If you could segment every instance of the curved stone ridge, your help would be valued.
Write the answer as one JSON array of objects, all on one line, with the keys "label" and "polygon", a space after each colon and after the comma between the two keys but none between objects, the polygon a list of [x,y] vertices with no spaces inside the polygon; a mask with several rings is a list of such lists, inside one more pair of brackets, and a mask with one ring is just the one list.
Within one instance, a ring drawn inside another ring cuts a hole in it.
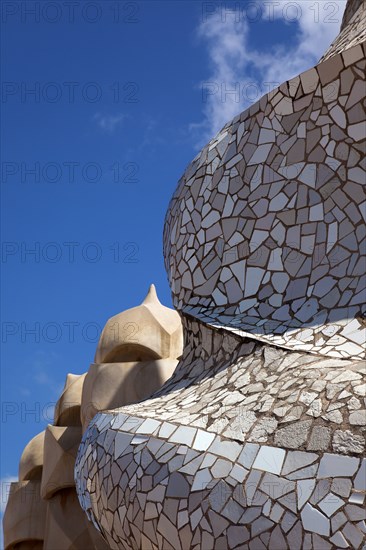
[{"label": "curved stone ridge", "polygon": [[176,308],[207,323],[287,347],[338,357],[364,358],[366,336],[364,315],[365,277],[365,173],[362,165],[364,146],[363,110],[365,55],[360,46],[354,46],[282,85],[233,120],[205,147],[188,168],[180,181],[167,213],[164,238],[165,261]]},{"label": "curved stone ridge", "polygon": [[54,419],[54,426],[80,426],[80,414],[82,390],[86,374],[78,375],[68,373],[66,379],[65,384],[62,392],[55,406]]},{"label": "curved stone ridge", "polygon": [[24,449],[20,460],[18,473],[19,481],[35,480],[39,480],[41,479],[43,463],[44,447],[45,431],[41,432],[31,439]]}]

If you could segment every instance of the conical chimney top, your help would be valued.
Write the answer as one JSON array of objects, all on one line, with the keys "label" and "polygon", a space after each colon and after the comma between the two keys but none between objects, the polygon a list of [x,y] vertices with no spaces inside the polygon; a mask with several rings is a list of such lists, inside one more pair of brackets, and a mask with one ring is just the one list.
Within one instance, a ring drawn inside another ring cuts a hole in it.
[{"label": "conical chimney top", "polygon": [[141,305],[146,304],[144,305],[151,304],[161,304],[158,298],[155,285],[153,284],[150,285],[150,286],[147,294]]},{"label": "conical chimney top", "polygon": [[151,284],[146,296],[140,305],[122,312],[110,318],[107,322],[102,332],[97,348],[94,361],[100,363],[121,362],[126,357],[130,357],[134,348],[137,356],[141,356],[141,350],[144,349],[145,357],[148,350],[152,357],[163,359],[177,357],[181,354],[183,338],[181,320],[177,312],[161,304],[158,298],[155,285]]}]

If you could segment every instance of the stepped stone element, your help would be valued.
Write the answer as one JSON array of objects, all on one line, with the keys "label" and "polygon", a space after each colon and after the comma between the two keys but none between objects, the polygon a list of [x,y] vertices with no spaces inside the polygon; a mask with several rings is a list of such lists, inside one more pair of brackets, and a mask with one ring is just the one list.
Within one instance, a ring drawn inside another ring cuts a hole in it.
[{"label": "stepped stone element", "polygon": [[73,472],[76,454],[81,438],[81,428],[70,426],[66,427],[52,426],[48,426],[45,435],[45,446],[47,450],[44,457],[41,490],[41,496],[45,499],[49,498],[55,493],[63,489],[75,486]]},{"label": "stepped stone element", "polygon": [[43,431],[35,436],[26,446],[22,454],[19,465],[19,481],[33,480],[40,480],[42,475],[43,462],[44,444],[45,432]]},{"label": "stepped stone element", "polygon": [[178,313],[164,306],[159,302],[154,285],[151,285],[148,293],[141,305],[123,312],[109,319],[101,335],[95,357],[95,363],[90,366],[83,387],[81,410],[82,423],[84,431],[91,420],[98,411],[117,407],[139,401],[151,395],[170,377],[178,363],[178,357],[182,354],[183,340],[182,324]]},{"label": "stepped stone element", "polygon": [[28,549],[41,550],[43,547],[43,543],[45,527],[45,520],[47,505],[45,501],[40,498],[40,480],[28,480],[11,483],[8,501],[4,517],[3,523],[5,543],[5,548],[17,549]]},{"label": "stepped stone element", "polygon": [[41,550],[43,547],[45,524],[45,519],[47,507],[40,495],[43,464],[44,442],[45,432],[41,432],[32,439],[26,446],[22,454],[19,465],[19,482],[10,483],[8,501],[3,521],[5,548],[20,550],[27,549]]},{"label": "stepped stone element", "polygon": [[364,4],[353,0],[348,5],[340,38],[327,59],[267,95],[224,127],[193,161],[178,184],[167,214],[164,235],[165,261],[174,301],[184,326],[184,352],[171,378],[149,400],[97,413],[85,431],[75,465],[76,486],[81,506],[112,549],[207,550],[280,550],[361,549],[366,541],[366,464],[365,453],[366,405],[365,323],[363,301],[365,294],[365,176],[362,163],[364,141],[362,101],[364,93],[365,47],[357,21],[363,18]]},{"label": "stepped stone element", "polygon": [[54,425],[49,425],[46,430],[33,438],[24,449],[19,466],[19,482],[11,484],[9,498],[4,517],[5,550],[84,550],[88,549],[105,550],[109,547],[98,531],[87,519],[79,503],[75,488],[74,473],[75,457],[81,441],[82,432],[96,413],[108,407],[130,404],[147,397],[158,389],[174,371],[182,351],[182,327],[178,313],[162,305],[158,299],[153,284],[147,296],[141,305],[111,318],[106,324],[97,349],[96,358],[100,363],[92,364],[88,372],[81,375],[68,374],[63,391],[55,407]]},{"label": "stepped stone element", "polygon": [[97,532],[93,533],[87,522],[83,521],[77,501],[73,473],[76,454],[82,435],[80,415],[82,389],[86,374],[80,375],[68,374],[63,391],[55,407],[54,425],[49,425],[45,431],[43,465],[41,484],[41,496],[47,503],[47,513],[45,519],[45,528],[43,548],[49,550],[56,548],[63,550],[80,547],[78,545],[82,542],[85,548],[93,548],[106,549],[106,545]]},{"label": "stepped stone element", "polygon": [[64,388],[62,393],[56,404],[54,416],[54,426],[80,426],[80,415],[82,392],[83,387],[86,375],[86,373],[80,375],[70,374],[70,372],[67,376]]},{"label": "stepped stone element", "polygon": [[95,363],[105,363],[131,360],[136,361],[176,358],[182,353],[182,329],[179,315],[173,310],[162,305],[157,296],[155,286],[152,284],[146,297],[140,306],[124,311],[108,320],[102,332],[95,355]]},{"label": "stepped stone element", "polygon": [[107,546],[96,530],[86,521],[78,502],[73,475],[76,454],[81,438],[80,410],[82,383],[85,375],[80,376],[68,374],[64,389],[55,407],[54,426],[49,425],[46,430],[33,438],[24,449],[19,466],[19,482],[11,484],[9,497],[4,517],[4,540],[6,550],[17,550],[33,548],[39,550],[61,550],[75,548],[106,550]]}]

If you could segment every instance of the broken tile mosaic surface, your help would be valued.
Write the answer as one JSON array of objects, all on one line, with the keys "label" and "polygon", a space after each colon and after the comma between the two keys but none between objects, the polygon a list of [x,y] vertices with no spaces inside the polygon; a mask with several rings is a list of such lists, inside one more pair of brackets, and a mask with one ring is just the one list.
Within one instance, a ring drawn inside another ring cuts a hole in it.
[{"label": "broken tile mosaic surface", "polygon": [[[365,221],[366,215],[364,157],[365,126],[360,121],[364,119],[362,104],[364,93],[364,25],[357,44],[334,53],[317,66],[270,93],[227,125],[197,156],[181,179],[166,216],[164,236],[165,261],[176,308],[209,324],[289,348],[341,358],[364,358],[366,335],[365,319],[366,271]],[[353,17],[365,19],[365,9],[360,9]],[[311,415],[320,414],[319,403],[315,402]],[[357,109],[356,124],[351,123],[353,110]],[[341,412],[331,414],[342,424]],[[354,412],[354,422],[362,421],[360,415]],[[241,153],[233,156],[234,149]]]},{"label": "broken tile mosaic surface", "polygon": [[164,235],[165,260],[176,309],[181,313],[185,336],[184,353],[171,378],[148,401],[97,414],[84,434],[75,469],[75,478],[81,506],[112,549],[232,550],[361,548],[366,541],[365,508],[366,479],[365,452],[365,323],[363,298],[365,294],[365,179],[363,169],[364,138],[360,124],[365,71],[364,6],[359,0],[351,0],[348,5],[340,34],[318,65],[277,88],[225,126],[188,167],[171,202],[166,219]]},{"label": "broken tile mosaic surface", "polygon": [[[226,548],[241,548],[259,538],[264,548],[274,548],[283,537],[287,548],[305,547],[307,534],[319,537],[335,548],[344,540],[350,548],[359,548],[366,535],[361,528],[364,520],[365,476],[365,435],[363,426],[349,424],[349,416],[353,410],[349,405],[366,375],[365,361],[341,360],[276,348],[207,326],[194,319],[183,317],[186,341],[183,356],[172,378],[149,400],[114,411],[98,414],[84,436],[75,473],[81,503],[89,518],[95,522],[111,548],[182,548],[190,548],[194,537],[197,548],[215,548],[215,542],[222,536],[221,547]],[[326,417],[328,410],[339,406],[345,419],[342,426]],[[321,401],[323,414],[319,416],[307,415],[315,400]],[[117,509],[114,490],[118,477],[119,499]],[[104,467],[113,463],[111,474]],[[323,542],[316,539],[308,548]],[[292,413],[301,403],[299,414]],[[360,401],[362,410],[365,415],[365,403]],[[298,446],[295,450],[293,440],[297,437]],[[262,538],[267,532],[270,541]],[[329,385],[336,379],[344,381]]]}]

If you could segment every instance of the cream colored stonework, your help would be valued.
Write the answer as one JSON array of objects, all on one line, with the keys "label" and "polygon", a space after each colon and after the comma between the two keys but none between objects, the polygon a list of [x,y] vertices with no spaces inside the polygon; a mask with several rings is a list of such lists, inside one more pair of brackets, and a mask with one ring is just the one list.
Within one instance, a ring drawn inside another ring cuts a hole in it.
[{"label": "cream colored stonework", "polygon": [[179,315],[159,302],[154,285],[151,285],[148,293],[141,305],[121,313],[109,319],[103,331],[96,351],[95,362],[91,364],[88,372],[81,375],[68,374],[60,397],[55,407],[54,424],[36,436],[26,445],[19,462],[19,482],[12,483],[4,518],[4,530],[5,550],[107,550],[109,547],[100,534],[87,519],[79,503],[75,489],[74,474],[75,459],[82,435],[95,414],[106,409],[127,405],[143,400],[158,390],[174,371],[183,347],[183,333]]}]

